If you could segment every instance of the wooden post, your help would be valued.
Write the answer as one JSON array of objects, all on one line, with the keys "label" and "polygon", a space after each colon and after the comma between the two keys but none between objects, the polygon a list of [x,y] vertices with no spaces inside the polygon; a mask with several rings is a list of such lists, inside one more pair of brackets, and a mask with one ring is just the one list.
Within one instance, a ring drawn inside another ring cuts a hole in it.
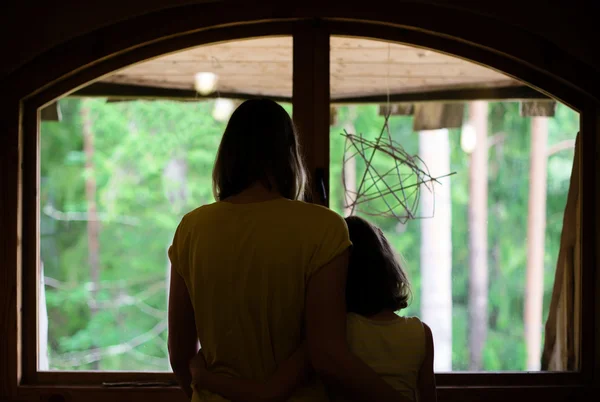
[{"label": "wooden post", "polygon": [[527,249],[527,266],[524,316],[525,336],[527,351],[527,370],[538,371],[541,366],[542,302],[543,302],[545,234],[546,222],[547,158],[548,117],[532,117],[531,124],[530,174],[528,210]]},{"label": "wooden post", "polygon": [[488,106],[486,101],[477,101],[471,103],[469,108],[470,122],[475,130],[476,144],[470,157],[469,174],[469,206],[468,210],[469,224],[469,344],[470,357],[469,369],[473,371],[482,371],[482,355],[487,335],[488,319],[488,270],[487,251],[488,181],[488,145],[487,141],[488,117]]},{"label": "wooden post", "polygon": [[[316,20],[311,22],[299,22],[294,34],[293,55],[293,118],[298,131],[303,154],[305,158],[309,176],[309,192],[310,201],[328,206],[329,196],[329,158],[330,92],[329,35],[321,21]],[[320,189],[324,187],[326,199],[322,195]],[[317,177],[319,171],[323,173],[323,177]]]},{"label": "wooden post", "polygon": [[[452,371],[452,249],[451,226],[451,206],[450,177],[439,179],[440,184],[428,183],[427,185],[434,188],[434,194],[423,185],[421,189],[420,201],[421,215],[427,217],[434,213],[433,217],[420,220],[421,224],[421,301],[421,307],[422,319],[431,327],[435,343],[435,358],[434,362],[436,371]],[[419,155],[424,161],[433,177],[444,175],[450,173],[450,148],[447,128],[437,130],[423,131],[419,132]]]}]

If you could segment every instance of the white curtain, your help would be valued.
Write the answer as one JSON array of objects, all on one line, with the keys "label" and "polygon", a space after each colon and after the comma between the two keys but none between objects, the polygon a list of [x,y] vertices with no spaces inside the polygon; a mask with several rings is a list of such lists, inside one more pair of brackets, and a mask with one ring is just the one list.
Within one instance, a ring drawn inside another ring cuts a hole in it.
[{"label": "white curtain", "polygon": [[581,301],[581,219],[580,215],[581,207],[581,161],[580,134],[577,134],[575,153],[569,191],[564,215],[560,249],[556,269],[554,287],[545,332],[545,342],[541,361],[542,370],[553,371],[570,371],[579,369],[580,355]]}]

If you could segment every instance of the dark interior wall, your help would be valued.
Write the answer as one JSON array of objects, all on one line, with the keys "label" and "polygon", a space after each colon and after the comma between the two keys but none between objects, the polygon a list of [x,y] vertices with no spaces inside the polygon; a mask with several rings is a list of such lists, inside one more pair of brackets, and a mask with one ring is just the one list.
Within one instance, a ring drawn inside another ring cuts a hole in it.
[{"label": "dark interior wall", "polygon": [[[103,27],[138,16],[168,8],[192,4],[211,2],[235,3],[239,0],[77,0],[63,0],[58,2],[11,0],[5,0],[0,7],[0,52],[2,59],[0,66],[0,80],[40,54],[61,43]],[[493,17],[503,23],[512,24],[544,38],[566,51],[576,58],[600,71],[599,37],[600,31],[598,20],[593,19],[599,15],[600,2],[593,0],[512,0],[490,1],[460,0],[379,0],[373,3],[384,14],[388,3],[428,3],[463,9]],[[338,3],[342,10],[347,2],[329,0],[327,4]],[[304,0],[298,4],[304,7],[318,2]],[[269,4],[273,0],[254,0],[254,3]],[[281,8],[283,2],[277,0],[274,10]],[[502,36],[502,31],[496,34]]]},{"label": "dark interior wall", "polygon": [[[56,1],[24,0],[0,0],[0,90],[5,96],[3,84],[10,83],[14,76],[30,78],[31,74],[15,74],[27,70],[22,67],[33,62],[35,58],[60,45],[99,29],[140,16],[169,8],[202,3],[236,3],[241,2],[260,5],[273,4],[273,16],[293,14],[293,6],[311,10],[303,14],[319,16],[320,7],[327,7],[333,16],[336,10],[356,9],[367,10],[383,17],[389,14],[388,5],[394,3],[394,13],[399,13],[403,4],[417,3],[442,6],[470,12],[476,18],[477,14],[496,20],[508,31],[511,27],[524,31],[533,38],[545,40],[550,47],[539,51],[548,70],[561,64],[555,71],[567,71],[569,65],[579,63],[566,79],[581,78],[582,65],[590,68],[585,73],[585,91],[600,99],[600,0],[378,0],[374,1],[358,0],[303,0],[291,5],[294,0],[68,0]],[[17,131],[18,104],[16,96],[25,95],[18,90],[15,96],[9,92],[10,97],[0,96],[0,164],[0,171],[16,171],[18,151]],[[0,276],[16,281],[14,273],[5,267],[15,267],[14,242],[11,238],[6,244],[0,244]],[[17,188],[17,178],[0,175],[0,212],[5,204],[13,210],[17,197],[5,189]],[[508,32],[473,32],[472,37],[475,41],[480,35],[488,40],[490,35],[495,35],[502,40]],[[16,227],[16,219],[9,213],[0,214],[0,220],[7,219],[8,227]],[[600,298],[596,297],[596,329],[600,327]],[[565,60],[555,60],[552,56],[553,46],[559,54],[568,55]],[[600,373],[600,347],[596,347],[596,373]],[[600,275],[596,274],[596,293],[600,292]],[[600,331],[596,331],[596,345],[600,345]],[[141,34],[132,29],[130,33],[134,38]],[[465,21],[456,21],[456,25],[464,25]],[[518,43],[510,44],[506,47],[518,47]],[[600,107],[593,111],[599,116]],[[102,47],[102,43],[89,45]],[[0,313],[0,322],[5,318]],[[443,7],[438,12],[444,14]],[[234,8],[233,4],[225,9]],[[16,313],[16,308],[9,313]]]}]

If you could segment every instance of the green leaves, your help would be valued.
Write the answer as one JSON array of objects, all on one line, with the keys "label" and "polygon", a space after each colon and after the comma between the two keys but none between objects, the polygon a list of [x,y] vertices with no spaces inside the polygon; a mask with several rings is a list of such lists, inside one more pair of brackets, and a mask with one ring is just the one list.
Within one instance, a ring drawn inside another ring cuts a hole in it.
[{"label": "green leaves", "polygon": [[[113,348],[152,331],[166,316],[166,278],[168,267],[167,249],[182,215],[200,205],[212,202],[212,166],[225,125],[212,119],[212,102],[144,101],[109,103],[102,99],[86,99],[92,121],[95,150],[94,160],[97,191],[96,205],[100,222],[100,289],[95,297],[100,306],[91,319],[86,215],[88,207],[85,195],[85,162],[79,113],[82,99],[61,99],[63,122],[43,122],[41,130],[41,253],[46,275],[65,285],[57,289],[46,285],[49,320],[50,365],[52,369],[91,369],[90,346],[112,351],[101,356],[99,368],[103,370],[168,370],[165,330],[131,349],[117,354]],[[526,259],[526,227],[530,136],[528,119],[521,117],[517,103],[490,103],[490,136],[504,132],[505,138],[489,149],[490,164],[488,221],[490,285],[489,304],[489,334],[484,352],[484,369],[489,370],[519,370],[525,367],[522,318]],[[469,355],[467,337],[469,255],[468,248],[468,156],[460,149],[460,130],[450,130],[451,170],[458,173],[450,178],[452,191],[453,335],[453,369],[467,369]],[[544,299],[544,311],[546,315],[552,287],[572,163],[573,151],[563,150],[548,159],[548,183]],[[330,207],[340,214],[344,213],[342,174],[344,139],[340,134],[348,122],[354,125],[355,133],[372,138],[378,134],[384,120],[375,105],[338,108],[338,124],[330,130]],[[401,314],[420,315],[420,221],[410,221],[401,228],[393,218],[366,217],[380,226],[396,250],[402,254],[414,294],[413,303]],[[550,120],[549,145],[574,138],[578,130],[578,114],[559,104],[556,117]],[[413,132],[411,116],[393,116],[390,120],[391,136],[411,154],[418,154],[418,135]],[[389,163],[376,157],[374,163],[377,169],[390,168]],[[358,180],[365,169],[365,161],[356,161]],[[372,200],[372,207],[377,210],[385,209],[381,200]],[[82,363],[74,364],[73,355]]]}]

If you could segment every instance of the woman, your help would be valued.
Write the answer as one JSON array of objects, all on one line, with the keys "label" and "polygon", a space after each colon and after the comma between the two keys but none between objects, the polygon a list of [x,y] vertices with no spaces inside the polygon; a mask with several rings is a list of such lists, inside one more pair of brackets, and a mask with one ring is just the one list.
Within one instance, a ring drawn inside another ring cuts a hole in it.
[{"label": "woman", "polygon": [[[350,241],[344,219],[326,208],[302,202],[306,175],[293,125],[286,111],[273,101],[263,99],[246,101],[233,113],[221,141],[213,172],[213,190],[217,202],[200,207],[185,216],[178,227],[168,254],[172,265],[169,304],[169,350],[171,365],[184,391],[192,398],[189,363],[196,353],[200,341],[208,370],[234,378],[264,381],[299,348],[306,336],[310,360],[317,373],[326,384],[352,401],[400,401],[399,395],[365,364],[349,352],[346,342],[345,282]],[[316,377],[306,379],[297,376],[285,380],[296,382],[290,400],[327,401],[325,389]],[[223,401],[222,397],[204,390],[192,393],[195,401]]]}]

